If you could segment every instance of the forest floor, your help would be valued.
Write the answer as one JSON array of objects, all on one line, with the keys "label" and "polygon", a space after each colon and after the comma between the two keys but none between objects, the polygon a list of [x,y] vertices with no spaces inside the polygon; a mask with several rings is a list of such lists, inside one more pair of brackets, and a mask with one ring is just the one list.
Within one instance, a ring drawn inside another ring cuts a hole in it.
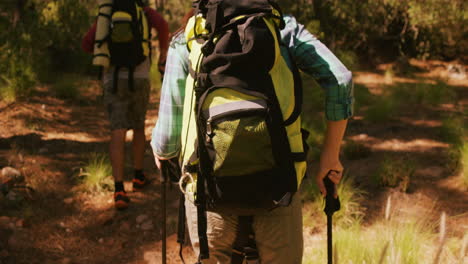
[{"label": "forest floor", "polygon": [[[79,99],[65,100],[54,97],[48,86],[37,87],[32,95],[25,100],[9,104],[0,101],[0,168],[9,166],[18,170],[34,191],[14,190],[5,195],[0,192],[0,264],[21,263],[49,263],[54,264],[93,263],[161,263],[161,229],[160,184],[150,147],[148,143],[145,158],[145,172],[152,182],[143,192],[131,192],[131,154],[127,151],[126,184],[131,200],[130,207],[124,211],[116,211],[113,206],[112,192],[106,191],[95,192],[83,190],[78,177],[91,153],[107,153],[109,133],[105,110],[100,97],[100,87],[96,81],[90,81],[81,89]],[[355,72],[356,89],[367,89],[371,94],[378,95],[385,83],[399,84],[420,82],[422,77],[430,81],[441,80],[456,91],[456,103],[430,107],[419,107],[409,108],[387,122],[371,122],[366,120],[363,113],[357,109],[356,115],[350,123],[345,140],[363,144],[371,153],[365,157],[342,160],[345,167],[365,188],[368,176],[374,174],[387,155],[405,157],[415,160],[416,167],[408,190],[402,191],[398,188],[381,188],[377,191],[368,188],[369,195],[363,205],[365,209],[364,225],[369,225],[382,214],[388,196],[392,195],[394,202],[393,207],[412,215],[425,214],[437,222],[443,210],[447,215],[447,229],[450,235],[462,238],[468,231],[468,195],[461,173],[455,173],[445,166],[446,156],[445,151],[450,146],[438,136],[438,129],[450,112],[461,112],[465,114],[464,121],[466,125],[466,107],[468,103],[468,80],[463,66],[464,76],[448,76],[450,65],[443,62],[427,62],[413,61],[412,66],[422,69],[417,78],[395,75],[390,78],[384,73],[386,65],[373,72]],[[175,238],[177,217],[178,189],[171,189],[168,195],[168,263],[180,263]],[[317,227],[307,221],[304,231],[306,247],[318,241],[326,247],[324,226]],[[146,124],[146,133],[148,140],[157,117],[158,95],[155,91],[151,98]],[[187,246],[185,250],[185,258],[192,259],[191,249]],[[131,150],[130,131],[127,137],[127,149]],[[319,235],[319,240],[307,238]],[[305,215],[311,213],[304,210]]]}]

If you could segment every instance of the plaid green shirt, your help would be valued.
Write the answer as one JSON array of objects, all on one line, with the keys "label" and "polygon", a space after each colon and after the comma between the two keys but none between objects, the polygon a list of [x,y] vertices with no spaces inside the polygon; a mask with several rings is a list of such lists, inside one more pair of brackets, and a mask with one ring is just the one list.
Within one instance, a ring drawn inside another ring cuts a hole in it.
[{"label": "plaid green shirt", "polygon": [[[325,91],[325,113],[328,120],[335,121],[347,119],[352,116],[353,104],[353,93],[352,74],[327,47],[308,31],[291,16],[285,16],[286,27],[281,31],[282,43],[282,53],[287,62],[291,65],[290,53],[294,62],[300,70],[312,76]],[[188,65],[188,58],[189,54],[186,45],[185,37],[183,33],[173,37],[169,48],[164,79],[162,86],[158,120],[153,130],[151,144],[153,151],[161,157],[171,158],[178,155],[180,148],[185,88],[186,79],[189,72]]]}]

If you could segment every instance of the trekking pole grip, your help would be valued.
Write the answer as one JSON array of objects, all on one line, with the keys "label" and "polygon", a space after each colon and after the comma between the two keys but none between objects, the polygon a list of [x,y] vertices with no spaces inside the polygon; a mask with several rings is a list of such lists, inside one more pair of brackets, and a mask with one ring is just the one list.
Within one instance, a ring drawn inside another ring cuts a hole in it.
[{"label": "trekking pole grip", "polygon": [[335,212],[339,210],[341,206],[340,203],[339,197],[334,197],[335,188],[335,184],[333,183],[329,177],[329,174],[333,171],[330,171],[323,180],[326,190],[327,193],[325,199],[325,206],[324,211],[327,215],[331,215]]}]

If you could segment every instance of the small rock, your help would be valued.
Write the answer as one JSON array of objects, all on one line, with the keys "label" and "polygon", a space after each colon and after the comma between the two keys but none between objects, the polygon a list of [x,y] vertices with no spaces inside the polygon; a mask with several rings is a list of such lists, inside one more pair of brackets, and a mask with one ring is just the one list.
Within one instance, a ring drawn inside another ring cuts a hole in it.
[{"label": "small rock", "polygon": [[146,215],[140,215],[136,218],[136,222],[139,224],[140,224],[146,220],[147,218],[148,220],[148,216]]},{"label": "small rock", "polygon": [[46,109],[46,105],[44,104],[42,104],[41,107],[44,111]]},{"label": "small rock", "polygon": [[65,228],[66,228],[66,226],[64,222],[60,222],[59,225],[60,227]]},{"label": "small rock", "polygon": [[68,233],[72,233],[72,230],[69,228],[67,228],[66,231]]},{"label": "small rock", "polygon": [[101,244],[105,241],[103,240],[105,239],[101,238],[97,241]]},{"label": "small rock", "polygon": [[0,179],[1,180],[4,182],[8,181],[9,180],[13,180],[17,181],[22,180],[21,173],[20,171],[14,168],[10,167],[3,167],[1,171],[2,179]]},{"label": "small rock", "polygon": [[72,201],[74,201],[72,197],[68,198],[67,198],[62,201],[66,204],[70,204],[74,202]]},{"label": "small rock", "polygon": [[142,224],[140,228],[145,231],[148,231],[153,229],[154,228],[153,223],[151,220],[149,221],[148,221]]}]

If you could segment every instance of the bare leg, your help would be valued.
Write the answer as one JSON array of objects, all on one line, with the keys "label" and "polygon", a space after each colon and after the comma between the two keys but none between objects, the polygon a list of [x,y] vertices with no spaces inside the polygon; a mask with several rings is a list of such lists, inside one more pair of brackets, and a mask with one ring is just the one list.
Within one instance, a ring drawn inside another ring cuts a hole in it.
[{"label": "bare leg", "polygon": [[133,153],[134,169],[138,170],[142,170],[143,168],[143,163],[145,150],[145,146],[146,142],[145,133],[144,129],[134,129],[133,132]]},{"label": "bare leg", "polygon": [[111,132],[111,138],[109,147],[111,162],[114,181],[118,182],[123,180],[124,171],[125,153],[125,143],[126,129],[118,129]]}]

